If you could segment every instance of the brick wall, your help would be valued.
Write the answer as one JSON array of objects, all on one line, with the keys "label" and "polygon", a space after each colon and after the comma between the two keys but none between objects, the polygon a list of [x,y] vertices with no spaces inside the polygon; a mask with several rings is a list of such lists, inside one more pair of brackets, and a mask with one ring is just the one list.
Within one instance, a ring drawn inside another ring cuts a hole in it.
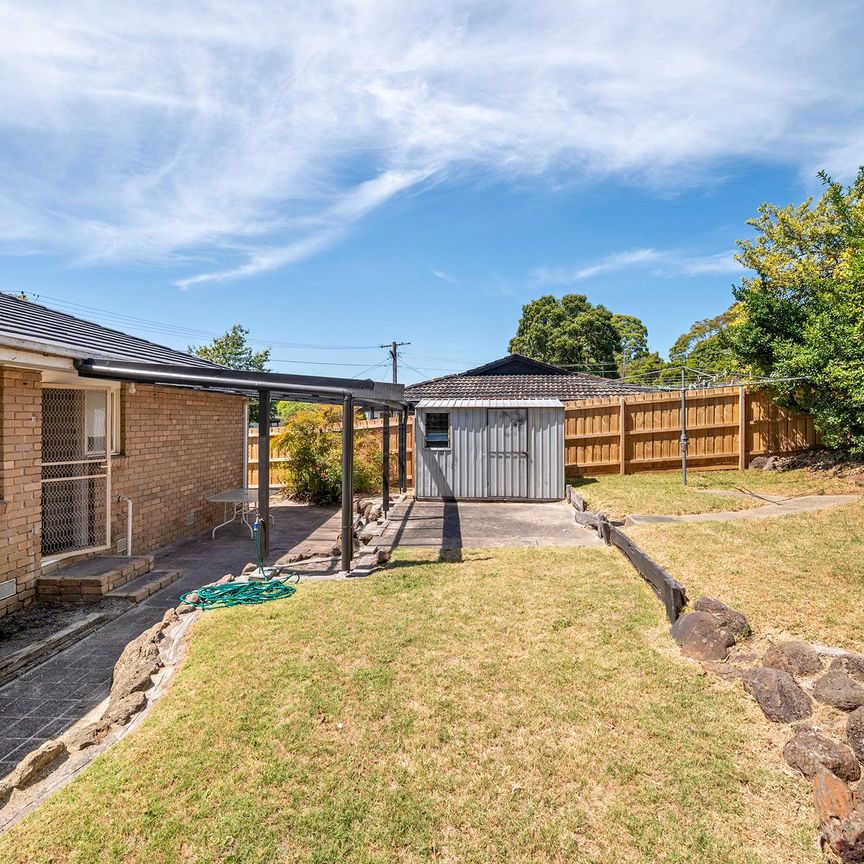
[{"label": "brick wall", "polygon": [[[218,492],[243,486],[244,400],[240,397],[172,388],[136,385],[136,393],[130,393],[128,385],[123,385],[121,396],[121,447],[123,455],[114,459],[112,465],[112,498],[126,494],[133,502],[133,553],[144,553],[212,526],[223,520],[223,505],[206,504],[206,498]],[[117,539],[126,538],[126,505],[113,502],[112,546],[116,550]]]},{"label": "brick wall", "polygon": [[0,480],[0,581],[16,580],[16,594],[0,601],[0,617],[31,603],[35,596],[35,581],[40,565],[41,497],[41,372],[0,367],[0,459],[3,463]]}]

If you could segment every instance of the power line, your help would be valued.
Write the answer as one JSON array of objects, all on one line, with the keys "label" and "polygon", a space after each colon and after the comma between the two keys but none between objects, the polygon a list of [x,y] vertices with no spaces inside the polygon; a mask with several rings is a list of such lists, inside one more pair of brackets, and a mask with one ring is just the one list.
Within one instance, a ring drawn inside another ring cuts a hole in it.
[{"label": "power line", "polygon": [[[153,320],[68,301],[42,294],[31,294],[34,300],[46,300],[61,307],[65,307],[77,311],[85,312],[109,322],[133,325],[141,330],[192,339],[217,338],[223,334]],[[373,350],[379,347],[375,345],[348,345],[286,342],[272,339],[248,338],[248,343],[270,347],[276,346],[291,349],[316,350]]]}]

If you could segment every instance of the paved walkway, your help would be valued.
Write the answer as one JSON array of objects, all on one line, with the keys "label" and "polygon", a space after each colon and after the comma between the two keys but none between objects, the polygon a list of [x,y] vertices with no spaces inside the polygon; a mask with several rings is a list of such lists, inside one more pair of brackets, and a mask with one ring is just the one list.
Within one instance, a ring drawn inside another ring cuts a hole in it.
[{"label": "paved walkway", "polygon": [[762,495],[773,502],[756,508],[737,511],[721,511],[673,516],[639,514],[627,515],[625,525],[635,525],[665,523],[716,522],[757,520],[817,511],[862,499],[860,495],[813,495],[794,498],[784,498]]},{"label": "paved walkway", "polygon": [[565,502],[531,503],[421,501],[409,499],[392,509],[390,516],[391,523],[382,536],[382,541],[396,546],[450,549],[498,547],[589,546],[603,545],[596,533],[587,531],[575,523],[573,508]]},{"label": "paved walkway", "polygon": [[[180,595],[229,573],[238,573],[246,563],[254,559],[254,548],[247,529],[232,525],[218,532],[214,542],[207,536],[175,545],[157,553],[155,569],[180,569],[183,574],[180,579],[123,614],[0,689],[0,778],[12,769],[22,757],[45,741],[56,737],[87,713],[108,695],[114,665],[126,644],[160,619],[166,610],[178,604]],[[271,534],[271,560],[290,551],[308,551],[332,547],[339,530],[339,513],[333,508],[305,507],[291,504],[272,507],[275,522]]]}]

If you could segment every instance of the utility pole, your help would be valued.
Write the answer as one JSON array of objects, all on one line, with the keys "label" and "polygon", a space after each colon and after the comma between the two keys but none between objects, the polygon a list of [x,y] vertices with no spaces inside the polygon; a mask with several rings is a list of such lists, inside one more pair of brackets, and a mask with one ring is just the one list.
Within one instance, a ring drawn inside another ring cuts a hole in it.
[{"label": "utility pole", "polygon": [[392,343],[379,345],[380,348],[385,348],[389,349],[389,353],[392,365],[392,383],[398,383],[398,349],[399,347],[412,344],[409,342],[399,342],[393,341]]}]

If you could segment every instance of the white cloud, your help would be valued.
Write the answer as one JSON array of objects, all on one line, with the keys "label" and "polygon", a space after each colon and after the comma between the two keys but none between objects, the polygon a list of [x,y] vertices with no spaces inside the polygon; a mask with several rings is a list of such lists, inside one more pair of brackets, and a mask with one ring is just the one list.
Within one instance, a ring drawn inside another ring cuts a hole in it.
[{"label": "white cloud", "polygon": [[503,178],[543,177],[560,184],[615,176],[629,182],[675,188],[708,180],[721,160],[745,156],[813,171],[820,166],[847,177],[861,159],[862,109],[854,82],[864,74],[864,54],[857,45],[864,12],[858,5],[795,3],[672,2],[660,4],[581,2],[547,3],[363,0],[229,3],[223,0],[118,4],[105,0],[0,2],[0,230],[6,250],[58,249],[82,261],[161,261],[199,268],[184,284],[243,276],[299,260],[337,242],[355,221],[401,192],[463,172]]},{"label": "white cloud", "polygon": [[446,282],[450,284],[455,284],[456,280],[451,276],[442,270],[434,268],[431,268],[430,271],[433,276],[442,281]]},{"label": "white cloud", "polygon": [[678,250],[657,250],[650,247],[613,253],[591,262],[572,267],[536,267],[529,278],[534,285],[553,285],[562,286],[578,283],[599,276],[629,270],[646,270],[657,276],[671,278],[690,277],[708,274],[740,273],[742,268],[734,258],[734,252],[724,252],[700,255]]}]

